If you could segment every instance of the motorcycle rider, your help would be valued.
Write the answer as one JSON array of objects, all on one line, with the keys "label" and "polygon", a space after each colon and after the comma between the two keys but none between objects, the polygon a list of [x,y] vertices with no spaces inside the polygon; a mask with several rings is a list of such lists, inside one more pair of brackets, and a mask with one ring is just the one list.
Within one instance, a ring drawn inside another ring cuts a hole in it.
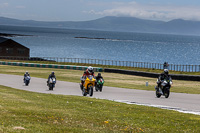
[{"label": "motorcycle rider", "polygon": [[23,79],[25,83],[25,79],[27,76],[31,76],[30,75],[27,70],[24,75],[24,79]]},{"label": "motorcycle rider", "polygon": [[168,69],[169,65],[168,62],[164,62],[163,67],[163,69]]},{"label": "motorcycle rider", "polygon": [[48,86],[50,78],[55,78],[56,80],[56,77],[54,71],[52,71],[48,78],[47,85]]},{"label": "motorcycle rider", "polygon": [[103,79],[103,77],[101,75],[101,73],[98,73],[97,77],[96,75],[96,80],[95,85],[98,83],[96,82],[102,78]]},{"label": "motorcycle rider", "polygon": [[164,69],[164,72],[159,75],[157,83],[156,89],[158,89],[165,78],[167,78],[171,79],[171,75],[170,77],[168,69]]},{"label": "motorcycle rider", "polygon": [[80,87],[82,88],[80,89],[83,89],[83,85],[87,76],[92,75],[94,77],[95,77],[94,70],[93,72],[93,67],[89,66],[83,74]]}]

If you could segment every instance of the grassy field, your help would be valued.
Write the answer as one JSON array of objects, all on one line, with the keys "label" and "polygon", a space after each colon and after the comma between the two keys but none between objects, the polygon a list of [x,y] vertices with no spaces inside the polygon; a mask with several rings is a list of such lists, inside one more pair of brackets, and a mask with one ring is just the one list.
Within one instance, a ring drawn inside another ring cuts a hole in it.
[{"label": "grassy field", "polygon": [[68,96],[47,94],[43,94],[19,90],[3,86],[0,86],[0,132],[25,132],[30,133],[49,132],[53,133],[58,132],[78,132],[76,133],[85,132],[104,132],[106,133],[113,132],[170,132],[199,133],[200,131],[199,124],[200,126],[200,116],[196,115],[187,114],[181,113],[174,111],[165,110],[151,107],[140,106],[136,105],[131,105],[105,100],[101,100],[92,98],[75,96]]},{"label": "grassy field", "polygon": [[[51,71],[55,71],[56,76],[58,80],[65,81],[76,82],[80,82],[80,78],[83,73],[83,71],[75,70],[58,69],[46,68],[40,68],[26,67],[12,66],[0,65],[0,73],[9,74],[22,75],[27,71],[34,77],[46,78],[47,80],[49,73],[50,75]],[[154,91],[154,87],[156,84],[156,78],[151,78],[136,76],[120,74],[112,73],[107,73],[103,72],[102,75],[104,77],[105,81],[105,86],[110,86],[115,87],[126,88],[135,89],[146,90],[150,90]],[[200,82],[190,81],[173,80],[173,85],[171,89],[172,92],[187,93],[196,94],[200,94]],[[149,87],[145,86],[147,81],[148,81]]]}]

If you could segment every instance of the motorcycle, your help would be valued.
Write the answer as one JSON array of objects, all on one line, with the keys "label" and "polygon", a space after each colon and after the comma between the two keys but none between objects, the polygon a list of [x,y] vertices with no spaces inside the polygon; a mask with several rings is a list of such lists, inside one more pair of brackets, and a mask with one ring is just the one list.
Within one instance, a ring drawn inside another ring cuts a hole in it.
[{"label": "motorcycle", "polygon": [[87,75],[89,76],[85,76],[87,77],[83,79],[83,77],[81,77],[81,80],[85,81],[83,85],[83,89],[81,89],[82,91],[82,95],[85,96],[88,94],[90,95],[88,96],[93,96],[93,89],[95,85],[95,81],[96,81],[92,75]]},{"label": "motorcycle", "polygon": [[159,98],[161,97],[161,95],[165,96],[165,98],[168,98],[170,93],[170,89],[172,84],[172,79],[171,78],[167,78],[163,80],[159,88],[155,87],[156,93],[156,97]]},{"label": "motorcycle", "polygon": [[28,86],[30,82],[31,77],[30,76],[26,76],[24,79],[24,82],[26,86]]},{"label": "motorcycle", "polygon": [[97,80],[97,82],[95,86],[95,90],[98,91],[102,92],[103,85],[104,83],[104,79],[103,78],[99,78],[101,79]]},{"label": "motorcycle", "polygon": [[54,89],[56,82],[56,80],[53,76],[51,79],[50,77],[48,84],[49,90],[53,90],[53,87]]}]

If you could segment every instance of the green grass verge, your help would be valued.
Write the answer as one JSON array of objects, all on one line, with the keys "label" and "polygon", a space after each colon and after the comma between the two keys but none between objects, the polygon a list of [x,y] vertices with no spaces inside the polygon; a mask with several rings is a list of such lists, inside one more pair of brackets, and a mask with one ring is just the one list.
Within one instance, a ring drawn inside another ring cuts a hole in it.
[{"label": "green grass verge", "polygon": [[199,126],[200,124],[200,116],[196,115],[180,113],[179,112],[166,110],[150,107],[141,106],[135,105],[130,105],[122,103],[115,102],[107,100],[103,100],[85,97],[73,96],[68,96],[47,94],[43,94],[19,90],[7,87],[0,86],[0,132],[29,132],[27,133],[50,132],[54,133],[57,132],[78,132],[76,133],[85,132],[107,132],[105,133],[114,132],[182,132],[189,133],[194,132],[198,133],[200,130]]},{"label": "green grass verge", "polygon": [[[14,66],[0,65],[0,73],[8,74],[23,75],[28,70],[32,77],[46,78],[47,80],[49,73],[50,75],[51,71],[55,71],[56,76],[58,80],[65,81],[80,83],[80,77],[82,76],[83,72],[84,71],[74,70],[65,69],[45,68],[25,67],[18,66]],[[151,78],[136,76],[120,74],[112,73],[107,73],[103,72],[102,75],[103,76],[105,80],[105,84],[103,85],[107,86],[125,88],[133,89],[148,90],[154,91],[154,87],[156,84],[156,78]],[[173,80],[173,85],[171,89],[172,92],[186,93],[195,94],[200,94],[200,82],[194,81],[189,81]],[[148,81],[149,87],[145,86],[147,81]]]},{"label": "green grass verge", "polygon": [[[119,69],[128,70],[138,71],[147,72],[159,73],[163,72],[163,70],[155,69],[138,68],[128,67],[115,66],[107,65],[99,65],[93,64],[77,63],[72,63],[60,62],[44,61],[31,61],[15,60],[9,60],[1,59],[1,61],[16,62],[32,63],[47,64],[53,64],[68,65],[84,66],[90,66],[104,68],[102,69],[109,68]],[[170,71],[170,74],[177,74],[192,75],[200,75],[200,72],[184,72],[174,71]]]}]

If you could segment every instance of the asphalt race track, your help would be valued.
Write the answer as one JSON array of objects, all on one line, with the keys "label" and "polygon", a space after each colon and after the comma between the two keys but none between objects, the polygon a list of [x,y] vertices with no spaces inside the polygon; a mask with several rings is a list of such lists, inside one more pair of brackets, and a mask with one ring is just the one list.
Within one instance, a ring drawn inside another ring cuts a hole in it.
[{"label": "asphalt race track", "polygon": [[[193,114],[200,115],[200,95],[198,94],[194,94],[174,93],[170,93],[169,99],[162,96],[160,97],[162,98],[156,98],[155,93],[155,91],[149,91],[141,90],[129,89],[110,87],[104,86],[102,92],[98,92],[94,91],[92,98],[96,98],[105,99],[121,102],[123,102],[129,104],[135,104],[149,106],[157,107],[165,109],[176,110],[180,112],[189,113]],[[12,75],[0,74],[0,84],[6,86],[18,89],[35,92],[53,94],[71,95],[82,96],[82,92],[81,91],[78,83],[67,82],[63,81],[57,81],[56,86],[53,91],[49,91],[46,83],[47,79],[46,79],[31,77],[31,81],[29,85],[30,86],[25,86],[23,82],[23,76]]]}]

